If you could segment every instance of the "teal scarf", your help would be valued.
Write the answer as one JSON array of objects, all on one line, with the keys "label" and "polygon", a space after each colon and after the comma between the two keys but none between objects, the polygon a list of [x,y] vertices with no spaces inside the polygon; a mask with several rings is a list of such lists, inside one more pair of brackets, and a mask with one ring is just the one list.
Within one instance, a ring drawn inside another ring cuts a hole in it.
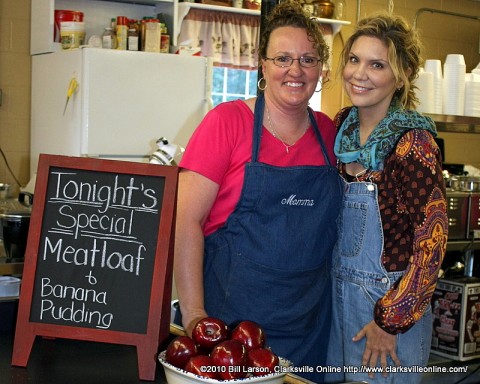
[{"label": "teal scarf", "polygon": [[342,124],[336,136],[334,148],[336,156],[341,162],[346,163],[357,162],[363,165],[366,169],[373,170],[382,170],[385,158],[389,155],[396,145],[401,136],[409,130],[414,129],[426,129],[435,137],[437,134],[435,125],[432,119],[412,110],[404,110],[394,103],[389,108],[386,116],[380,122],[370,135],[367,140],[364,146],[360,146],[360,139],[358,109],[357,107],[352,107]]}]

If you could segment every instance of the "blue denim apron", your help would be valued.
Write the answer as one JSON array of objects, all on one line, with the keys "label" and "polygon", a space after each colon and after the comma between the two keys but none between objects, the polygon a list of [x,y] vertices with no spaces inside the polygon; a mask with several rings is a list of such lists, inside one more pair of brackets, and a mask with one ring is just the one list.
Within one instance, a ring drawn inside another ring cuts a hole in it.
[{"label": "blue denim apron", "polygon": [[[369,182],[345,183],[345,192],[342,212],[338,221],[339,225],[338,242],[334,250],[333,263],[334,296],[333,316],[337,321],[333,323],[328,363],[336,367],[346,367],[344,375],[327,375],[327,382],[348,381],[365,381],[369,383],[399,383],[412,384],[419,383],[421,379],[420,374],[410,373],[389,373],[387,378],[383,378],[380,373],[376,373],[374,379],[369,378],[367,373],[349,372],[355,369],[360,369],[362,357],[365,348],[366,337],[356,343],[351,340],[354,335],[373,319],[374,305],[403,274],[403,272],[387,272],[382,263],[382,257],[384,241],[376,184]],[[418,322],[405,333],[397,335],[397,348],[396,353],[403,367],[418,366],[426,366],[429,357],[432,325],[432,316],[430,308]],[[389,355],[387,365],[395,366]]]},{"label": "blue denim apron", "polygon": [[297,366],[308,366],[314,371],[310,374],[297,373],[314,381],[323,382],[323,374],[315,372],[318,365],[325,365],[331,318],[331,281],[330,277],[331,257],[337,236],[336,220],[341,206],[343,186],[338,171],[329,162],[327,152],[314,118],[310,110],[310,118],[328,166],[307,166],[277,167],[258,162],[263,116],[264,98],[261,94],[256,102],[252,157],[252,161],[246,165],[244,182],[240,200],[224,226],[206,238],[204,267],[205,307],[208,314],[222,319],[228,323],[234,323],[246,319],[256,321],[265,329],[268,344],[276,354],[291,361]]}]

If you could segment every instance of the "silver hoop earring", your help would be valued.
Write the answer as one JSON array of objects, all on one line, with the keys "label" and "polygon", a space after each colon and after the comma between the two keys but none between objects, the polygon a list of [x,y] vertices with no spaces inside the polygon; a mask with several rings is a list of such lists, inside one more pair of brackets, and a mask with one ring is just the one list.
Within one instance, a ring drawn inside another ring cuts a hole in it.
[{"label": "silver hoop earring", "polygon": [[[260,91],[264,91],[267,87],[267,85],[266,81],[262,76],[262,78],[258,80],[257,85],[257,86]],[[263,89],[261,86],[262,80],[264,83]]]},{"label": "silver hoop earring", "polygon": [[316,88],[314,92],[317,93],[321,92],[323,87],[323,85],[322,81],[318,81],[319,86],[320,84],[320,89],[317,90]]}]

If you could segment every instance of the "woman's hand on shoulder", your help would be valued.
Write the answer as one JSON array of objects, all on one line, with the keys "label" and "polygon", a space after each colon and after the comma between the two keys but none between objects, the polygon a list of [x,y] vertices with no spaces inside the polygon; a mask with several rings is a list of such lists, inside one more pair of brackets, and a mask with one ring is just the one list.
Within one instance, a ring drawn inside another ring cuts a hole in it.
[{"label": "woman's hand on shoulder", "polygon": [[[392,335],[386,332],[382,329],[372,320],[371,322],[367,324],[351,339],[356,342],[366,337],[366,344],[362,359],[362,365],[369,367],[376,367],[379,359],[380,359],[380,365],[383,369],[382,376],[386,377],[387,375],[386,369],[387,365],[387,359],[389,355],[396,365],[399,366],[400,362],[396,354],[396,335]],[[374,373],[370,372],[368,377],[374,377]]]}]

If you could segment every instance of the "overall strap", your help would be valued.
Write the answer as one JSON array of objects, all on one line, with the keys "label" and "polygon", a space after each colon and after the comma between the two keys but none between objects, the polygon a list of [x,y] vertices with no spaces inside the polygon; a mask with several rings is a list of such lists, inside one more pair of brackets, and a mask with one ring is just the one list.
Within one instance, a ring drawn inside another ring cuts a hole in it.
[{"label": "overall strap", "polygon": [[313,112],[310,107],[309,109],[308,107],[308,112],[314,131],[317,138],[321,146],[322,152],[325,159],[326,164],[330,166],[331,165],[332,165],[329,158],[328,153],[326,149],[325,144],[319,130],[318,125],[314,116]]},{"label": "overall strap", "polygon": [[[263,124],[263,120],[265,101],[263,93],[260,93],[256,100],[255,104],[254,115],[254,130],[252,150],[252,162],[254,163],[258,162],[258,158],[260,146],[261,136]],[[325,144],[321,135],[314,115],[311,109],[312,108],[308,108],[308,114],[316,136],[319,143],[320,143],[321,149],[327,165],[331,165],[327,150],[326,149]]]},{"label": "overall strap", "polygon": [[254,130],[252,150],[252,162],[255,163],[259,160],[258,159],[263,123],[264,108],[265,102],[263,93],[260,93],[256,100],[254,114]]}]

